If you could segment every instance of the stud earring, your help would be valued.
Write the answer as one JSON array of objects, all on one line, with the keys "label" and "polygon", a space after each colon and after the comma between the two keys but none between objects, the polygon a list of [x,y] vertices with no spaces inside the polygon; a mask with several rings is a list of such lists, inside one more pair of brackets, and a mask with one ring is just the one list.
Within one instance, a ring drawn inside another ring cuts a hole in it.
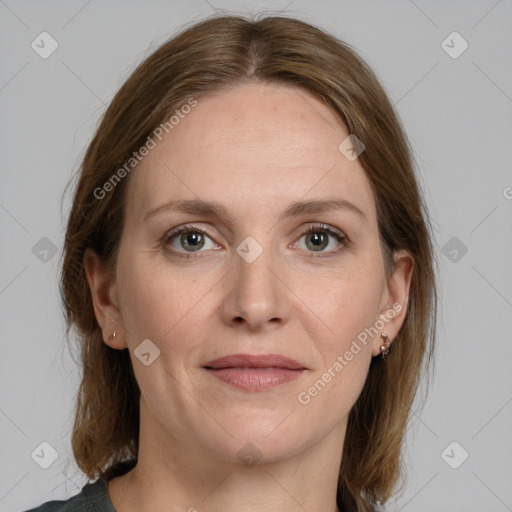
[{"label": "stud earring", "polygon": [[114,331],[113,334],[110,335],[109,338],[110,341],[114,339],[116,336],[117,331]]},{"label": "stud earring", "polygon": [[388,354],[391,343],[390,339],[389,341],[389,336],[385,333],[381,333],[381,338],[382,338],[384,342],[380,347],[380,351],[383,359],[387,354]]}]

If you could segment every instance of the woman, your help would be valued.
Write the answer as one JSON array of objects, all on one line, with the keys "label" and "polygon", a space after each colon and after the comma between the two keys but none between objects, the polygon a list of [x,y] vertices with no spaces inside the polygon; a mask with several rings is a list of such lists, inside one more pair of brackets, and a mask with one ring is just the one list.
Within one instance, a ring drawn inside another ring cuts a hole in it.
[{"label": "woman", "polygon": [[164,511],[363,511],[376,510],[390,498],[400,477],[400,449],[421,374],[431,359],[435,334],[436,290],[428,216],[414,174],[410,150],[396,114],[372,71],[348,45],[304,22],[284,17],[265,17],[256,21],[234,16],[217,16],[191,26],[160,47],[136,69],[113,99],[86,153],[78,179],[66,235],[61,285],[69,330],[74,327],[82,345],[83,372],[71,442],[76,462],[89,479],[98,479],[69,500],[49,502],[33,510]]}]

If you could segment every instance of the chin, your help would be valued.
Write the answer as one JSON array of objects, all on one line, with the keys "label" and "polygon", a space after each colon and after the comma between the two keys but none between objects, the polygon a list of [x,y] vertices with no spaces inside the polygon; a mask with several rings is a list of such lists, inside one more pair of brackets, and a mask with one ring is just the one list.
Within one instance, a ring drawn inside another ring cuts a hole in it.
[{"label": "chin", "polygon": [[[265,415],[256,410],[253,415],[248,414],[238,420],[228,421],[226,417],[222,427],[233,436],[228,436],[223,429],[221,435],[218,428],[204,439],[205,432],[198,432],[199,437],[203,437],[203,444],[218,457],[222,460],[229,463],[241,463],[249,466],[253,464],[271,463],[287,459],[295,455],[307,447],[309,437],[314,438],[316,436],[308,436],[303,424],[299,425],[294,421],[282,421],[288,415],[289,411]],[[314,444],[313,438],[310,443]]]}]

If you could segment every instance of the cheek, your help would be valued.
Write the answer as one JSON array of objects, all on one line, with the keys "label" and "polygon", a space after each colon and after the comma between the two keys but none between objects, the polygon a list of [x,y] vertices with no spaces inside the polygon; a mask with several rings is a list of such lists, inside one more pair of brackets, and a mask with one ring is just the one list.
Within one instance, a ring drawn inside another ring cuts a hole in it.
[{"label": "cheek", "polygon": [[313,335],[313,321],[310,326],[310,335],[315,342],[321,364],[302,388],[297,398],[298,403],[305,407],[313,417],[321,418],[321,423],[332,426],[347,416],[360,394],[366,380],[372,356],[372,327],[378,319],[378,311],[382,288],[379,280],[354,274],[353,279],[338,280],[339,285],[324,295],[322,301],[326,305],[322,318],[329,327],[329,334],[319,337]]},{"label": "cheek", "polygon": [[347,350],[354,339],[368,328],[374,325],[379,317],[381,300],[385,282],[383,273],[379,269],[379,265],[373,266],[362,266],[335,276],[329,281],[329,286],[324,289],[322,294],[318,292],[314,303],[316,308],[319,312],[319,316],[329,328],[329,335],[324,346],[324,350],[332,359],[333,353],[337,355]]},{"label": "cheek", "polygon": [[156,344],[160,346],[172,341],[185,326],[190,327],[189,318],[205,299],[211,285],[205,280],[197,280],[176,271],[171,272],[169,267],[161,256],[148,256],[142,252],[141,257],[120,258],[118,265],[118,279],[119,293],[124,323],[129,337],[135,343],[146,338],[154,339]]},{"label": "cheek", "polygon": [[352,361],[335,360],[321,373],[301,390],[297,397],[298,407],[302,407],[305,417],[317,422],[319,427],[329,430],[339,423],[346,420],[352,408],[356,402],[362,390],[368,374],[369,365],[371,359],[367,349],[363,349],[359,354],[354,355]]}]

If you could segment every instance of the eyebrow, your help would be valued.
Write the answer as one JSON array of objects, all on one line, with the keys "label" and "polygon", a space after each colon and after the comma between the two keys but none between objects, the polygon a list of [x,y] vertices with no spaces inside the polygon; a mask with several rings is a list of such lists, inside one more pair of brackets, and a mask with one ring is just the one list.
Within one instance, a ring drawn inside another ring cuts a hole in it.
[{"label": "eyebrow", "polygon": [[[144,223],[159,214],[170,211],[221,218],[230,216],[226,207],[220,203],[216,202],[207,202],[197,199],[189,200],[173,200],[159,206],[148,211],[144,217]],[[279,220],[291,217],[298,217],[303,215],[320,213],[338,210],[342,210],[354,213],[366,221],[368,220],[364,212],[356,205],[344,199],[326,199],[318,200],[314,199],[312,200],[292,202],[281,215]]]}]

